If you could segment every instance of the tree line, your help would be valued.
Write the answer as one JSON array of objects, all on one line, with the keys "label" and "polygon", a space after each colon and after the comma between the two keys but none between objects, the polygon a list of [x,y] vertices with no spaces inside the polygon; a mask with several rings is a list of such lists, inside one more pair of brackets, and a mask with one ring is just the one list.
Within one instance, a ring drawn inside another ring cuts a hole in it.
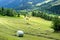
[{"label": "tree line", "polygon": [[5,16],[16,16],[17,14],[16,10],[5,8],[1,7],[3,8],[0,8],[0,15]]},{"label": "tree line", "polygon": [[53,23],[52,27],[50,28],[52,28],[56,31],[54,32],[60,32],[60,19],[58,15],[55,15],[55,16],[45,13],[44,13],[40,11],[33,11],[32,14],[32,16],[40,17],[46,20],[52,21]]}]

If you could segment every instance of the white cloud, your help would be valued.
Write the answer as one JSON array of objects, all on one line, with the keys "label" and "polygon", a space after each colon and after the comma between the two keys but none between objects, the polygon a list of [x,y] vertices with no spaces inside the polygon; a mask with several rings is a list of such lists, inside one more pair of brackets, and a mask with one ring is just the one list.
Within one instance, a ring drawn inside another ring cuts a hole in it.
[{"label": "white cloud", "polygon": [[49,0],[45,1],[45,3],[47,3],[52,1],[54,0]]},{"label": "white cloud", "polygon": [[41,3],[37,3],[36,6],[39,6],[46,3],[53,1],[54,0],[47,0]]},{"label": "white cloud", "polygon": [[28,2],[28,4],[33,4],[33,2]]}]

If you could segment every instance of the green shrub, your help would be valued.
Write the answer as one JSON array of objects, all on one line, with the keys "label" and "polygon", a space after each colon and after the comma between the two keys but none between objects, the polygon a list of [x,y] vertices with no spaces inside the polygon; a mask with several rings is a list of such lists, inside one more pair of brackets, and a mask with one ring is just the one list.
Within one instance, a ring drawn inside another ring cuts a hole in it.
[{"label": "green shrub", "polygon": [[4,15],[11,16],[15,16],[16,14],[14,10],[7,9],[7,13]]},{"label": "green shrub", "polygon": [[0,8],[0,15],[5,16],[16,16],[17,14],[15,13],[18,13],[14,10],[12,9],[2,8],[4,7]]},{"label": "green shrub", "polygon": [[53,21],[53,27],[52,28],[56,31],[54,32],[59,32],[60,30],[60,17],[59,19],[57,15]]}]

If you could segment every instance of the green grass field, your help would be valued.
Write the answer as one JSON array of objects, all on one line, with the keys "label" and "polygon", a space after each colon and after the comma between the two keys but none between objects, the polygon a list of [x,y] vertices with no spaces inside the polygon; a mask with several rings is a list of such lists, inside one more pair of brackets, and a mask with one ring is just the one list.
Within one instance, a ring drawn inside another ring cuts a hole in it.
[{"label": "green grass field", "polygon": [[[30,24],[29,25],[25,23],[27,22],[25,21],[23,16],[19,17],[10,17],[4,16],[0,16],[0,40],[55,40],[55,39],[47,38],[50,37],[58,39],[60,39],[60,33],[54,33],[48,32],[48,33],[44,30],[48,30],[46,29],[50,30],[52,25],[52,22],[50,21],[45,20],[39,17],[31,17],[29,22]],[[27,33],[29,34],[25,34],[24,37],[19,37],[15,36],[17,30],[22,30],[26,33]],[[43,36],[41,36],[37,36],[38,34],[41,35]],[[44,37],[44,36],[48,36],[46,37]],[[35,35],[30,35],[33,34]]]}]

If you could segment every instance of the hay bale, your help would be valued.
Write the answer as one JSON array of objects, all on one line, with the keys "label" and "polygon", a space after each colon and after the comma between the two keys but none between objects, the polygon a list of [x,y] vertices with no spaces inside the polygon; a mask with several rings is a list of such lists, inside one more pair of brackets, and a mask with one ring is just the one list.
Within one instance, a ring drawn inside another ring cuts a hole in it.
[{"label": "hay bale", "polygon": [[19,37],[23,37],[24,36],[24,32],[20,30],[17,31],[17,36]]},{"label": "hay bale", "polygon": [[50,29],[50,33],[51,31],[53,34],[54,30],[55,29]]},{"label": "hay bale", "polygon": [[45,32],[45,34],[50,34],[54,32],[54,29],[46,29]]},{"label": "hay bale", "polygon": [[44,31],[48,32],[52,32],[50,33],[54,32],[54,29],[49,29],[48,31],[48,29]]}]

